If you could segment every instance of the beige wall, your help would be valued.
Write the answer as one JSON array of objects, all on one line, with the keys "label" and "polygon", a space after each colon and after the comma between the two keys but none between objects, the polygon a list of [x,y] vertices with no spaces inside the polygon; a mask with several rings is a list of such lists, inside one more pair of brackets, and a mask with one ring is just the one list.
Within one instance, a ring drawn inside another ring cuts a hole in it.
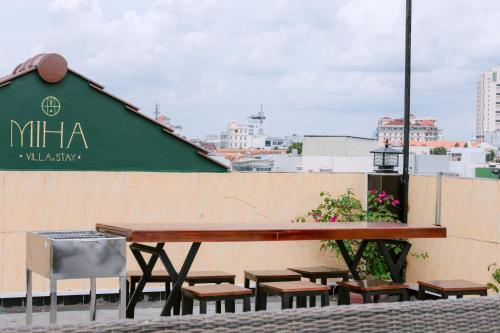
[{"label": "beige wall", "polygon": [[[233,173],[224,174],[170,173],[71,172],[0,172],[0,212],[1,216],[0,235],[1,253],[0,292],[3,296],[23,294],[25,287],[25,232],[32,230],[94,229],[96,222],[126,223],[131,222],[163,222],[174,223],[185,222],[223,223],[261,222],[287,222],[317,205],[319,201],[319,192],[325,190],[338,195],[351,186],[360,198],[365,190],[365,174],[262,174]],[[334,256],[319,252],[319,241],[306,242],[272,242],[203,244],[192,269],[219,269],[237,273],[240,279],[243,269],[276,268],[285,268],[292,265],[312,265],[337,262]],[[86,280],[62,281],[59,285],[59,291],[77,291],[89,288]],[[173,257],[174,264],[179,265],[187,250],[187,244],[166,245]],[[34,291],[48,291],[48,280],[34,274]],[[117,279],[98,280],[98,288],[103,289],[117,288]],[[129,252],[128,258],[129,268],[137,268]]]},{"label": "beige wall", "polygon": [[[325,190],[337,196],[351,186],[358,197],[363,197],[365,189],[365,175],[361,174],[257,173],[200,174],[194,173],[130,173],[108,172],[0,172],[0,212],[1,216],[0,235],[0,295],[5,296],[22,294],[25,289],[25,232],[31,230],[93,229],[96,222],[166,222],[243,223],[287,222],[317,205],[319,201],[319,192]],[[441,223],[448,228],[448,237],[444,239],[412,240],[412,252],[428,252],[430,257],[424,261],[409,257],[408,281],[413,282],[419,279],[446,278],[462,278],[484,283],[490,280],[486,267],[493,262],[500,262],[500,182],[493,180],[442,178],[442,206]],[[319,252],[319,241],[299,242],[203,243],[192,269],[219,269],[237,273],[240,280],[243,269],[282,268],[293,265],[338,264],[333,255]],[[429,225],[434,223],[436,177],[417,176],[410,179],[409,223],[415,225]],[[87,280],[61,281],[59,292],[88,290]],[[179,265],[187,250],[188,244],[166,245],[175,264]],[[34,290],[47,292],[48,280],[34,275]],[[117,288],[117,279],[98,280],[100,290]],[[128,254],[129,268],[137,268],[132,256]]]},{"label": "beige wall", "polygon": [[[471,179],[449,178],[444,177],[441,181],[442,186],[441,201],[441,224],[447,227],[448,238],[444,239],[412,240],[413,247],[411,252],[428,252],[429,258],[425,260],[420,260],[410,257],[407,279],[410,283],[422,279],[451,279],[460,278],[483,283],[490,281],[490,275],[486,269],[493,262],[500,264],[500,181],[484,179]],[[434,223],[435,217],[435,201],[436,177],[417,176],[410,179],[409,223],[413,225],[428,225]]]}]

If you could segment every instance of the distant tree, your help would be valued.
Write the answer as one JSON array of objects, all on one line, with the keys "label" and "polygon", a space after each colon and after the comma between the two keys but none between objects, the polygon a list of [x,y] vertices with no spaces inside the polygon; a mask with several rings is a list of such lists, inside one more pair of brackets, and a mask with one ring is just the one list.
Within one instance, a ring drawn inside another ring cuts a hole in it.
[{"label": "distant tree", "polygon": [[468,148],[468,143],[466,142],[463,147],[464,148]]},{"label": "distant tree", "polygon": [[302,153],[303,143],[301,142],[294,142],[288,147],[287,152],[288,154],[292,153],[292,152],[293,149],[297,149],[299,155],[300,154]]},{"label": "distant tree", "polygon": [[430,154],[435,155],[446,155],[447,151],[445,147],[438,147],[434,148],[430,150]]},{"label": "distant tree", "polygon": [[455,147],[460,147],[460,145],[457,141],[454,146]]},{"label": "distant tree", "polygon": [[493,150],[489,150],[487,154],[486,155],[486,162],[490,162],[494,160],[495,158],[495,151]]}]

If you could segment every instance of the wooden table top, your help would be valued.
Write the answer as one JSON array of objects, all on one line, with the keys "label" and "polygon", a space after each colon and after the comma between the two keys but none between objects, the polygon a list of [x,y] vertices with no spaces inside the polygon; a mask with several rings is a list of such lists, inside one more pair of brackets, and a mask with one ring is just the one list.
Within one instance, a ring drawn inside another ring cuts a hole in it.
[{"label": "wooden table top", "polygon": [[406,224],[385,222],[349,222],[317,223],[313,222],[305,223],[290,223],[268,223],[264,224],[246,223],[223,224],[215,223],[183,223],[179,224],[161,223],[102,224],[96,224],[96,230],[103,232],[126,237],[129,242],[229,242],[252,241],[280,241],[303,240],[323,240],[376,239],[425,238],[446,238],[446,228],[439,226],[410,226]]}]

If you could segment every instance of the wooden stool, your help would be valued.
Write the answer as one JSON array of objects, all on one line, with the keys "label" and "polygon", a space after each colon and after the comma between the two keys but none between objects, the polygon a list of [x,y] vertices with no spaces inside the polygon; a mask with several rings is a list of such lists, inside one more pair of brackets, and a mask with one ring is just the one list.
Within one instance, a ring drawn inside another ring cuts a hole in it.
[{"label": "wooden stool", "polygon": [[[197,284],[202,284],[213,283],[217,284],[224,283],[229,283],[234,284],[235,280],[235,275],[221,271],[192,271],[194,272],[189,272],[185,280],[191,287]],[[165,283],[166,298],[170,292],[170,286],[171,280],[167,271],[154,271],[147,282],[150,283]],[[127,273],[127,287],[126,285],[127,293],[127,303],[131,294],[132,295],[135,290],[136,285],[142,276],[142,271],[131,271]],[[218,301],[216,307],[219,314],[221,311],[221,303]]]},{"label": "wooden stool", "polygon": [[428,292],[430,292],[439,295],[441,299],[446,299],[450,296],[456,296],[457,298],[461,298],[465,295],[472,295],[487,296],[487,286],[472,282],[464,280],[435,280],[431,281],[418,281],[418,300],[425,300]]},{"label": "wooden stool", "polygon": [[193,300],[198,300],[200,304],[200,314],[206,314],[207,310],[207,301],[225,302],[225,312],[235,312],[235,299],[243,299],[243,311],[245,312],[250,311],[250,299],[252,292],[250,289],[239,287],[232,284],[218,284],[216,285],[205,285],[182,287],[182,315],[191,314],[193,313]]},{"label": "wooden stool", "polygon": [[[293,304],[293,297],[296,297],[296,304],[297,308],[307,307],[307,296],[314,297],[321,296],[321,306],[324,307],[329,305],[329,298],[330,288],[331,287],[311,282],[301,281],[289,281],[285,282],[278,282],[260,283],[261,298],[267,298],[268,293],[269,294],[277,295],[281,297],[281,308],[283,309],[292,308]],[[316,305],[310,304],[311,307]]]},{"label": "wooden stool", "polygon": [[245,288],[250,288],[250,281],[254,281],[256,285],[255,292],[256,299],[255,300],[255,311],[265,310],[267,306],[267,297],[262,297],[260,291],[260,284],[264,282],[270,282],[293,281],[301,281],[301,275],[295,272],[288,270],[260,270],[258,271],[244,271],[245,282]]},{"label": "wooden stool", "polygon": [[[134,293],[136,286],[143,274],[143,271],[127,271],[126,288],[126,294],[127,304],[130,297]],[[171,281],[168,272],[164,271],[154,271],[151,276],[147,282],[150,283],[164,283],[166,296],[167,298],[170,291],[170,285]]]},{"label": "wooden stool", "polygon": [[213,283],[217,284],[226,283],[234,284],[236,275],[228,273],[221,271],[192,271],[194,272],[189,272],[185,280],[185,282],[192,286],[198,284],[207,284]]},{"label": "wooden stool", "polygon": [[[302,275],[303,277],[308,278],[311,282],[315,282],[319,279],[322,285],[327,285],[327,278],[334,278],[341,279],[344,281],[349,281],[349,270],[332,267],[322,266],[317,266],[313,267],[291,268],[287,269],[298,273]],[[310,306],[313,307],[315,306],[316,296],[310,296]],[[334,293],[332,287],[330,294]]]},{"label": "wooden stool", "polygon": [[364,303],[371,303],[371,296],[374,296],[374,303],[378,303],[381,295],[392,295],[396,294],[400,296],[400,299],[405,301],[408,300],[408,294],[407,290],[409,286],[405,284],[385,281],[381,280],[363,280],[359,281],[339,282],[339,290],[338,305],[346,305],[350,304],[350,299],[349,292],[360,294],[362,295]]}]

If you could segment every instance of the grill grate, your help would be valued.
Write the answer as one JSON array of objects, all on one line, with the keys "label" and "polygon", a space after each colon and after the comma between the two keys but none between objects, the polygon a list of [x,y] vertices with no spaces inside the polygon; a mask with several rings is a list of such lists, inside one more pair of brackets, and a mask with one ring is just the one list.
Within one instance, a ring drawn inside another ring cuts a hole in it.
[{"label": "grill grate", "polygon": [[39,232],[38,234],[45,237],[52,239],[62,240],[79,239],[99,239],[112,238],[113,236],[105,234],[100,232],[94,231],[62,231],[60,232]]}]

